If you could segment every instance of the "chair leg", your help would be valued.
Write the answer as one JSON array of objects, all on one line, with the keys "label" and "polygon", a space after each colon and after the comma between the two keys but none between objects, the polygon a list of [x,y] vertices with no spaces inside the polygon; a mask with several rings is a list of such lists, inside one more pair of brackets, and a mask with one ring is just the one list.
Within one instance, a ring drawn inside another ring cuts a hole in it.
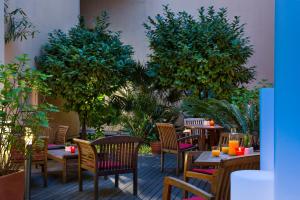
[{"label": "chair leg", "polygon": [[115,177],[115,187],[118,188],[119,184],[119,174],[116,174]]},{"label": "chair leg", "polygon": [[94,174],[94,200],[98,200],[98,174]]},{"label": "chair leg", "polygon": [[185,152],[182,152],[181,166],[181,167],[182,172],[184,168],[185,156]]},{"label": "chair leg", "polygon": [[179,176],[180,160],[180,155],[181,157],[180,153],[177,153],[176,158],[177,156],[177,161],[176,172],[176,176]]},{"label": "chair leg", "polygon": [[164,152],[161,152],[161,172],[164,172]]},{"label": "chair leg", "polygon": [[138,177],[137,170],[135,170],[133,174],[133,192],[134,196],[137,196],[138,182]]},{"label": "chair leg", "polygon": [[[185,200],[188,196],[188,192],[185,190],[183,190],[183,198],[185,198]],[[185,176],[185,173],[183,178],[184,182],[188,182],[189,180],[189,178]]]},{"label": "chair leg", "polygon": [[82,174],[82,170],[79,166],[78,171],[78,175],[79,187],[79,191],[82,191],[83,189],[83,185]]},{"label": "chair leg", "polygon": [[44,164],[42,167],[43,175],[44,183],[44,187],[47,187],[48,183],[48,177],[47,164]]}]

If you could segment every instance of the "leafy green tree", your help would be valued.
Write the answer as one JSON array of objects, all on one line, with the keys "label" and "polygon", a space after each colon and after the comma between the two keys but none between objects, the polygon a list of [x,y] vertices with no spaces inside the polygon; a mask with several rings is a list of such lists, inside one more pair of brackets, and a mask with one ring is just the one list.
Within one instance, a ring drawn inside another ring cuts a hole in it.
[{"label": "leafy green tree", "polygon": [[[48,127],[48,123],[47,112],[54,112],[58,110],[53,106],[45,102],[45,97],[51,94],[51,91],[45,82],[49,76],[40,72],[40,71],[33,69],[27,64],[29,60],[27,55],[22,55],[17,57],[15,62],[4,65],[0,65],[0,143],[0,176],[8,174],[15,171],[20,167],[18,163],[14,161],[12,154],[14,149],[15,150],[25,153],[25,157],[31,153],[25,150],[24,137],[28,134],[32,134],[35,144],[37,143],[42,127]],[[38,92],[39,96],[39,104],[37,105],[31,104],[32,92]]]},{"label": "leafy green tree", "polygon": [[122,85],[126,82],[132,70],[134,63],[132,57],[133,51],[131,46],[125,45],[120,41],[120,32],[113,32],[108,29],[109,25],[106,13],[101,16],[96,18],[96,22],[94,27],[90,28],[86,26],[82,18],[79,24],[70,30],[67,34],[58,29],[49,35],[49,42],[42,48],[42,55],[36,60],[40,67],[45,73],[51,75],[48,84],[52,88],[56,95],[65,99],[65,107],[69,110],[75,111],[79,114],[82,126],[82,137],[85,137],[89,112],[94,111],[94,106],[97,106],[101,100],[100,96],[106,95],[108,96],[118,89]]},{"label": "leafy green tree", "polygon": [[174,13],[165,5],[163,15],[158,14],[153,18],[149,17],[148,22],[144,23],[151,50],[149,65],[149,75],[155,78],[157,87],[180,90],[196,95],[203,98],[211,97],[222,98],[228,98],[232,89],[248,83],[255,78],[255,67],[246,68],[247,59],[254,53],[248,37],[244,35],[244,24],[240,23],[239,17],[235,17],[231,22],[227,17],[227,11],[224,7],[217,11],[212,7],[208,7],[207,12],[203,7],[199,9],[198,17],[196,18],[185,12]]}]

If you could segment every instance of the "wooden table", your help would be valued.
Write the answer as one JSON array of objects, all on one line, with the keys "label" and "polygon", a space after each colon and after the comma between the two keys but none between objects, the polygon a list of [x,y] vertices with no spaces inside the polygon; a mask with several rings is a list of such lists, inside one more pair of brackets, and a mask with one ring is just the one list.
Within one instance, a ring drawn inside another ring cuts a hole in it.
[{"label": "wooden table", "polygon": [[[203,151],[194,162],[195,164],[203,166],[218,166],[222,160],[230,158],[236,157],[238,156],[230,156],[227,154],[223,154],[222,151],[219,157],[213,157],[211,151]],[[260,155],[260,153],[258,152],[254,152],[254,153],[250,155]],[[245,156],[247,156],[246,154]]]},{"label": "wooden table", "polygon": [[203,151],[207,150],[206,145],[206,135],[205,137],[206,131],[208,131],[212,133],[213,133],[210,138],[210,145],[212,146],[216,146],[218,142],[219,136],[220,135],[219,132],[224,129],[222,126],[218,125],[213,126],[205,125],[186,125],[185,128],[193,130],[192,131],[192,135],[194,131],[195,132],[198,134],[202,134],[201,135],[200,139],[201,138],[199,146],[199,149]]},{"label": "wooden table", "polygon": [[48,153],[47,158],[58,162],[63,164],[62,176],[62,180],[64,184],[65,182],[66,184],[67,178],[68,165],[70,165],[70,161],[74,161],[77,163],[78,156],[78,152],[77,148],[75,153],[68,152],[64,150],[66,149],[54,149],[52,150],[48,150]]}]

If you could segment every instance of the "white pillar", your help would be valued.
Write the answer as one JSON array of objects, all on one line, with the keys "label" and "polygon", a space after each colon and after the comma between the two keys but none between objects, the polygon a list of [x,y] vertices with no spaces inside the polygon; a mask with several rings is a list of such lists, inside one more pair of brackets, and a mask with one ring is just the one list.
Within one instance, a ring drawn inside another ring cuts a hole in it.
[{"label": "white pillar", "polygon": [[0,64],[3,64],[4,62],[4,54],[5,50],[4,33],[4,0],[0,0]]},{"label": "white pillar", "polygon": [[300,119],[300,62],[299,58],[300,34],[300,17],[299,13],[300,7],[300,0],[276,0],[276,28],[275,33],[276,37],[275,54],[275,200],[300,200],[300,189],[299,185],[300,175]]}]

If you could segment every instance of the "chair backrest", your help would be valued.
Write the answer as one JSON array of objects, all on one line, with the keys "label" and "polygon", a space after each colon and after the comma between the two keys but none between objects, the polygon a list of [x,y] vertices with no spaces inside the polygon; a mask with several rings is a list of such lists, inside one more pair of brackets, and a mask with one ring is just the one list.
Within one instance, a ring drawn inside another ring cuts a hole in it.
[{"label": "chair backrest", "polygon": [[184,123],[185,127],[187,125],[203,125],[205,120],[204,118],[188,118],[184,119]]},{"label": "chair backrest", "polygon": [[123,171],[135,169],[137,168],[138,149],[141,143],[142,143],[142,139],[136,137],[126,136],[111,136],[113,137],[99,138],[94,141],[90,142],[78,139],[74,139],[78,146],[79,154],[79,162],[82,168],[90,170],[95,170],[96,167],[98,171],[106,172],[125,170]]},{"label": "chair backrest", "polygon": [[260,155],[248,155],[250,156],[237,157],[229,158],[231,159],[222,160],[219,168],[215,177],[214,185],[212,187],[212,193],[215,194],[216,200],[230,200],[230,174],[235,171],[244,170],[258,170],[260,165]]},{"label": "chair backrest", "polygon": [[229,141],[229,139],[239,140],[237,141],[239,141],[239,145],[242,146],[244,146],[244,134],[240,133],[230,135],[230,133],[221,133],[219,140],[219,145],[220,149],[223,145],[228,145]]},{"label": "chair backrest", "polygon": [[[33,150],[27,153],[30,153],[32,158],[31,159],[33,163],[39,161],[43,161],[47,160],[47,155],[48,147],[47,149],[48,143],[48,137],[40,137],[39,140],[40,140],[39,142],[35,141],[33,141],[32,149]],[[11,159],[12,159],[14,163],[20,163],[20,165],[23,165],[26,158],[26,152],[22,149],[12,148],[11,153]],[[24,140],[21,141],[17,144],[19,145],[23,145],[23,143],[25,147],[25,143]]]},{"label": "chair backrest", "polygon": [[67,134],[69,127],[70,126],[59,125],[57,129],[57,131],[55,135],[55,139],[54,143],[56,144],[60,144],[64,145],[66,142],[67,138]]},{"label": "chair backrest", "polygon": [[164,149],[169,149],[176,150],[178,147],[177,141],[177,137],[176,130],[173,124],[165,123],[156,123],[156,127],[157,127],[159,133],[159,137],[161,142],[161,148]]}]

